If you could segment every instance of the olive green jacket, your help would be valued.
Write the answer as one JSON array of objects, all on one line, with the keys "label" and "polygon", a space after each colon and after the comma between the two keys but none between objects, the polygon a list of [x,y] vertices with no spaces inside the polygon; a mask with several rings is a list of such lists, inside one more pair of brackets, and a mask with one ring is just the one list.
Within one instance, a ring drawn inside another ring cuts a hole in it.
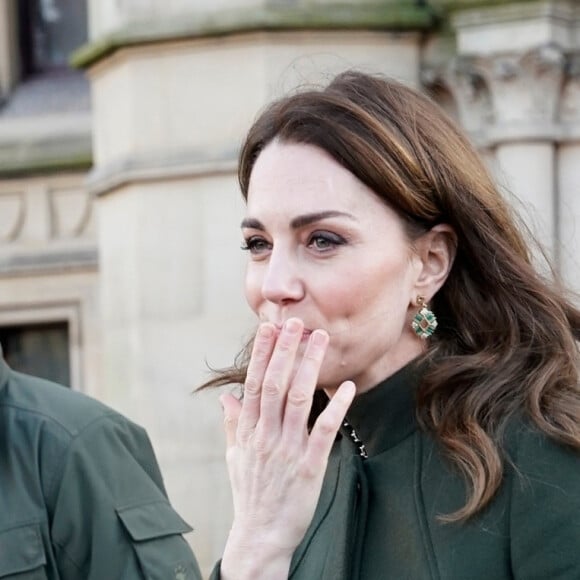
[{"label": "olive green jacket", "polygon": [[117,413],[94,400],[55,384],[12,371],[0,357],[0,580],[197,580],[201,578],[195,558],[182,535],[191,529],[169,504],[152,447],[144,430]]},{"label": "olive green jacket", "polygon": [[[500,491],[486,510],[466,523],[443,524],[437,516],[462,508],[466,497],[466,487],[433,438],[419,429],[415,415],[414,389],[418,372],[409,365],[375,388],[356,398],[347,416],[360,442],[355,442],[350,429],[344,428],[332,451],[321,495],[313,521],[304,539],[294,554],[290,575],[293,580],[580,580],[580,455],[552,442],[522,422],[511,426],[505,448],[516,468],[508,464]],[[362,442],[368,454],[367,460],[361,457],[358,450]],[[217,567],[213,579],[220,577]]]}]

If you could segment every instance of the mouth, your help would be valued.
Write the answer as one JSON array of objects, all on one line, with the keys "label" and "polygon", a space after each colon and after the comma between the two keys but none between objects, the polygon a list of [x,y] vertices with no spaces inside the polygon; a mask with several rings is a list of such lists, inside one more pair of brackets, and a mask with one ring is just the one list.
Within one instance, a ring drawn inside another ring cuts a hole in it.
[{"label": "mouth", "polygon": [[[305,328],[302,334],[301,341],[301,343],[306,342],[309,340],[311,334],[312,334],[313,330]],[[274,323],[275,324],[277,337],[278,337],[282,329],[283,325],[284,324],[280,324]]]}]

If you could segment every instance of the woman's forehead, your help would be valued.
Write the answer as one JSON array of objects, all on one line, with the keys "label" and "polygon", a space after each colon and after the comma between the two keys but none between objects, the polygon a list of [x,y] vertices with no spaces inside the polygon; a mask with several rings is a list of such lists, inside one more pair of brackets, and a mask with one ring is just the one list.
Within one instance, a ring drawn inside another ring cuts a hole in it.
[{"label": "woman's forehead", "polygon": [[384,205],[370,189],[323,150],[313,145],[274,143],[267,146],[255,162],[248,189],[247,204],[248,214],[268,208],[295,212],[299,211],[310,212],[337,211],[352,213],[378,204]]}]

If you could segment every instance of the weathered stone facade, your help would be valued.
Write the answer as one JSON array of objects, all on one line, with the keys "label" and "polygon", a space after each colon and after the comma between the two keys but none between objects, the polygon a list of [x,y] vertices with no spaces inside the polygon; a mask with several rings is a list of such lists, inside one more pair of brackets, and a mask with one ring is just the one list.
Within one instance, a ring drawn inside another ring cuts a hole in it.
[{"label": "weathered stone facade", "polygon": [[580,269],[576,254],[580,244],[580,7],[572,0],[512,1],[431,1],[396,0],[335,2],[330,0],[205,0],[89,0],[91,40],[74,58],[89,78],[92,104],[82,90],[66,109],[50,105],[31,112],[17,110],[18,73],[8,50],[14,52],[15,0],[0,0],[0,77],[0,186],[0,325],[39,320],[69,321],[73,386],[107,402],[143,424],[152,436],[173,502],[197,530],[191,540],[204,568],[219,556],[228,528],[231,508],[223,456],[221,413],[214,393],[190,395],[207,373],[207,367],[227,364],[254,324],[240,292],[243,267],[238,229],[243,209],[236,183],[236,154],[242,136],[259,109],[273,97],[300,84],[323,81],[339,70],[352,66],[389,74],[431,93],[469,132],[569,285],[580,292]]}]

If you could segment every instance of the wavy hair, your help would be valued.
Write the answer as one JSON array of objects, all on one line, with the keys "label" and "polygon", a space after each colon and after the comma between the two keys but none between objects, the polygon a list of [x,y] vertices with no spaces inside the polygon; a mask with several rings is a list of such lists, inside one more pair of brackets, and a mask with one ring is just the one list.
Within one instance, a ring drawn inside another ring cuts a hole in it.
[{"label": "wavy hair", "polygon": [[[565,445],[580,450],[580,400],[579,367],[580,312],[556,281],[544,278],[532,264],[530,246],[509,204],[505,201],[472,144],[438,106],[427,97],[393,80],[349,70],[337,76],[326,88],[299,92],[275,101],[264,110],[248,132],[240,154],[238,176],[242,193],[246,198],[253,166],[261,151],[273,140],[312,145],[323,149],[371,190],[403,218],[410,241],[440,222],[451,225],[457,234],[457,253],[447,281],[430,303],[439,320],[439,328],[429,342],[425,358],[430,362],[418,390],[417,414],[422,427],[433,433],[469,483],[469,493],[464,507],[442,518],[446,521],[465,520],[480,511],[493,497],[501,484],[506,457],[501,440],[509,418],[522,412],[546,435]],[[244,382],[251,344],[250,340],[231,368],[219,371],[203,387]],[[317,393],[312,414],[320,413],[323,394]]]}]

